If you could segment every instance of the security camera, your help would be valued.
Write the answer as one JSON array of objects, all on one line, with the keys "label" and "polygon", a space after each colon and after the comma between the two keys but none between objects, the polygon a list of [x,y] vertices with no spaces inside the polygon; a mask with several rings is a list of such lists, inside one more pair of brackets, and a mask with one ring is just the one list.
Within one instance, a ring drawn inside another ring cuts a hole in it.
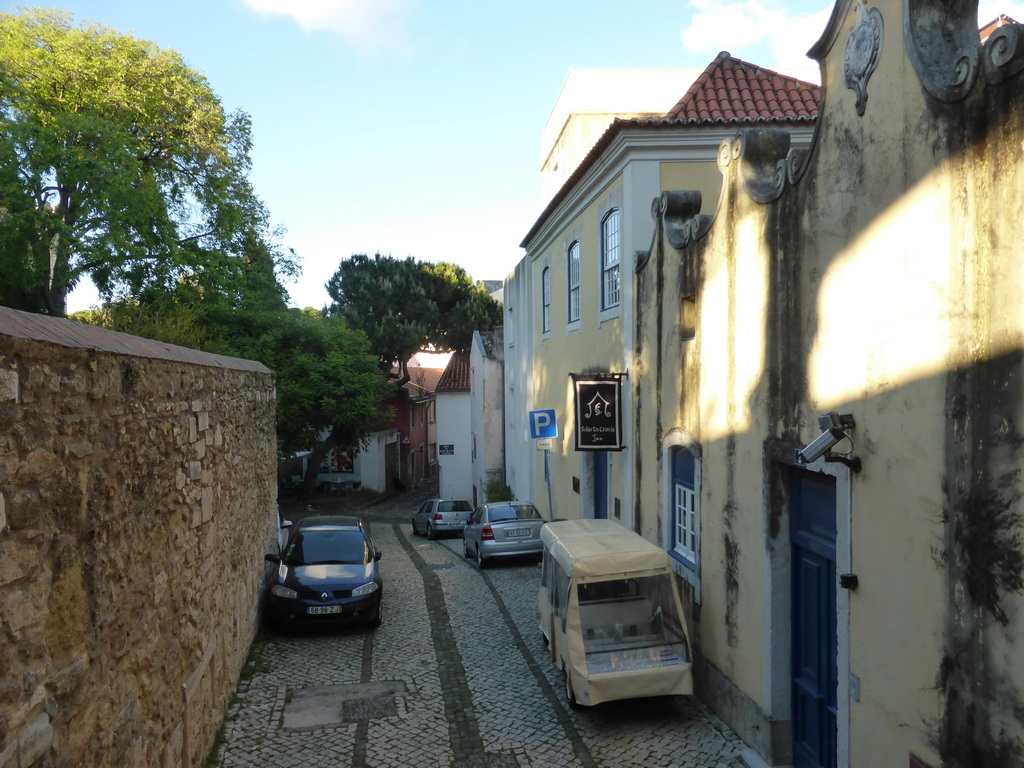
[{"label": "security camera", "polygon": [[827,429],[817,438],[805,447],[796,452],[796,464],[810,464],[826,454],[829,450],[846,437],[846,433],[839,427],[834,426]]}]

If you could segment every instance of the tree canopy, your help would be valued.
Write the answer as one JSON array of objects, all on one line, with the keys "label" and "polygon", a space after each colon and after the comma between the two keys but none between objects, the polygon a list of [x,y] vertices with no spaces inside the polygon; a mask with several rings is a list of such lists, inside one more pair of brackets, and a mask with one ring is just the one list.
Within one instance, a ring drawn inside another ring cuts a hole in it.
[{"label": "tree canopy", "polygon": [[324,317],[319,311],[290,309],[280,313],[232,313],[236,322],[224,334],[225,340],[237,355],[263,362],[277,374],[277,409],[279,449],[285,453],[313,449],[315,460],[310,463],[318,469],[320,459],[332,447],[354,448],[387,417],[381,407],[392,391],[387,379],[381,375],[364,333],[350,329],[341,319]]},{"label": "tree canopy", "polygon": [[502,306],[472,281],[462,267],[442,262],[435,264],[417,261],[411,257],[396,259],[390,256],[357,254],[343,261],[326,286],[333,303],[327,309],[329,315],[343,317],[350,326],[362,330],[369,338],[371,350],[379,357],[382,370],[389,373],[395,364],[401,367],[403,380],[408,376],[406,365],[411,356],[421,350],[430,348],[440,351],[463,351],[469,349],[474,330],[489,330],[502,322]]},{"label": "tree canopy", "polygon": [[0,269],[6,277],[0,288],[0,303],[30,311],[64,315],[67,293],[87,274],[105,299],[136,297],[151,289],[228,292],[246,270],[246,255],[261,247],[282,275],[296,272],[295,260],[275,246],[267,211],[249,184],[251,137],[249,117],[241,110],[228,115],[202,74],[186,66],[178,53],[95,24],[76,28],[66,11],[36,9],[0,16]]}]

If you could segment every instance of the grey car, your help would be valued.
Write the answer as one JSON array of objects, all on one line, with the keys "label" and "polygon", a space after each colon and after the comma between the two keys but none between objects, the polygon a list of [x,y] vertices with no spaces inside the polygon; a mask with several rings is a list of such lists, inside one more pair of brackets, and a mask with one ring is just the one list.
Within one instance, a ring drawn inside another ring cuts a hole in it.
[{"label": "grey car", "polygon": [[461,534],[473,510],[471,502],[467,500],[448,500],[435,498],[427,501],[414,513],[411,522],[413,535],[427,535],[430,540],[442,535],[455,534]]},{"label": "grey car", "polygon": [[539,512],[530,502],[505,501],[481,505],[473,513],[463,533],[465,557],[475,557],[478,567],[482,569],[495,558],[523,556],[540,557],[544,548],[539,535],[545,522]]}]

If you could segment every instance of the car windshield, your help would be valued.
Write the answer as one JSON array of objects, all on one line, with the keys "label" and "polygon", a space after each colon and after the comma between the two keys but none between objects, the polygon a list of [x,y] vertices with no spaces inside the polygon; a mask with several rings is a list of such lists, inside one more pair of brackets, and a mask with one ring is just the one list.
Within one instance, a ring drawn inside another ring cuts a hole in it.
[{"label": "car windshield", "polygon": [[369,562],[369,549],[366,539],[359,530],[324,529],[312,528],[307,530],[300,529],[291,540],[283,557],[284,562],[291,565],[322,564],[364,564]]},{"label": "car windshield", "polygon": [[469,501],[463,500],[458,501],[440,501],[437,508],[439,512],[462,511],[472,511],[472,506]]},{"label": "car windshield", "polygon": [[532,504],[519,504],[493,508],[489,512],[489,522],[499,522],[509,520],[534,520],[541,519],[539,512]]}]

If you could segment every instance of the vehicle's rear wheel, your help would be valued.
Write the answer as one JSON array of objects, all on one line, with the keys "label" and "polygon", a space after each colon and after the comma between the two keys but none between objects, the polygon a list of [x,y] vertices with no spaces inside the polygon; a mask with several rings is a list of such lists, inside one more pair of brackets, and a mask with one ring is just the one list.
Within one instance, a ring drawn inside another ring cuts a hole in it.
[{"label": "vehicle's rear wheel", "polygon": [[476,564],[481,571],[487,567],[487,562],[483,556],[480,548],[478,545],[476,552]]},{"label": "vehicle's rear wheel", "polygon": [[427,538],[431,540],[436,540],[437,536],[432,526],[428,522],[427,531]]},{"label": "vehicle's rear wheel", "polygon": [[565,694],[569,706],[575,709],[579,707],[579,706],[572,687],[571,680],[568,669],[565,669],[564,673],[565,679]]}]

